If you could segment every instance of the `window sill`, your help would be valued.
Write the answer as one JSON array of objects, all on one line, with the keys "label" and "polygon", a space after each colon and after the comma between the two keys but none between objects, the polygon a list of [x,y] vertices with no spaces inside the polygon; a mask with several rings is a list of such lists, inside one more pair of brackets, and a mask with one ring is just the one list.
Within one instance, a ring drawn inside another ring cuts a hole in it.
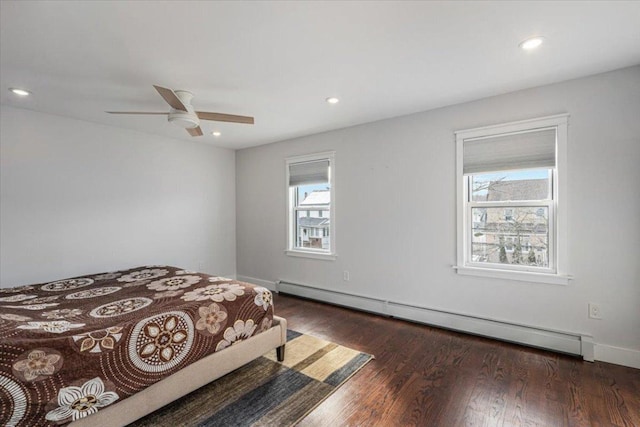
[{"label": "window sill", "polygon": [[564,275],[541,273],[518,271],[509,271],[486,268],[465,267],[453,266],[453,268],[458,274],[470,276],[485,277],[528,282],[561,285],[568,285],[573,278],[572,276]]},{"label": "window sill", "polygon": [[289,256],[298,257],[317,259],[332,261],[336,259],[337,255],[330,253],[313,252],[309,251],[293,250],[285,250],[285,254]]}]

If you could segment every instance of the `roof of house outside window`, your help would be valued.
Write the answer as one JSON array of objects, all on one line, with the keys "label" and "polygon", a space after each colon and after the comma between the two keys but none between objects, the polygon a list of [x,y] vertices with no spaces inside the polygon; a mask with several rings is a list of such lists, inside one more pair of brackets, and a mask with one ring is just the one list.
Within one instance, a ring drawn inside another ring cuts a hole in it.
[{"label": "roof of house outside window", "polygon": [[326,205],[330,205],[330,190],[316,190],[307,195],[307,196],[300,204],[300,206],[307,205],[307,206]]},{"label": "roof of house outside window", "polygon": [[298,219],[298,224],[300,227],[311,228],[327,228],[330,222],[329,218],[307,217],[302,217]]},{"label": "roof of house outside window", "polygon": [[533,179],[529,180],[505,181],[493,181],[489,186],[486,201],[524,200],[543,200],[548,198],[549,187],[548,180],[544,179]]}]

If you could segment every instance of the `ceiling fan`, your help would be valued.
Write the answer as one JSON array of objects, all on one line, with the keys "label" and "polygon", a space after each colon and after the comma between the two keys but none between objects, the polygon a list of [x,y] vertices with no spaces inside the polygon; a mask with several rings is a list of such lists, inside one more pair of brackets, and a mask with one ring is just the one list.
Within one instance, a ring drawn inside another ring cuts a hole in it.
[{"label": "ceiling fan", "polygon": [[174,90],[154,85],[154,87],[171,108],[168,113],[164,112],[132,112],[106,111],[110,114],[126,114],[149,115],[168,115],[168,121],[186,129],[191,136],[202,136],[203,134],[200,124],[200,119],[205,120],[249,124],[254,124],[254,118],[252,117],[210,112],[195,111],[191,103],[193,96],[191,92],[183,90]]}]

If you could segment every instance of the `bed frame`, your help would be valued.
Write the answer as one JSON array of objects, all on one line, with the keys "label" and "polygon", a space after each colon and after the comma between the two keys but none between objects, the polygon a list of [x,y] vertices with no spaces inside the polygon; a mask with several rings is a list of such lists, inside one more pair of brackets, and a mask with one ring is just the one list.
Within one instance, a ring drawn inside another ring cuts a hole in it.
[{"label": "bed frame", "polygon": [[284,350],[286,341],[287,321],[283,318],[274,315],[272,327],[268,330],[216,353],[210,355],[192,364],[122,401],[110,405],[94,414],[71,423],[70,427],[121,427],[134,421],[248,363],[275,348],[277,352],[277,357],[280,362],[284,359]]}]

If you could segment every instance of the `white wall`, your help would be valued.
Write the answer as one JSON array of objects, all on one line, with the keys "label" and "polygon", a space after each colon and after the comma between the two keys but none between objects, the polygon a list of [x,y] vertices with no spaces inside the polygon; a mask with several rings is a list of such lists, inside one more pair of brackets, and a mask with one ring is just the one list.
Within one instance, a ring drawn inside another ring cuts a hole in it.
[{"label": "white wall", "polygon": [[[272,282],[282,279],[329,289],[532,326],[594,335],[597,359],[640,367],[640,66],[345,129],[238,151],[236,155],[237,217],[237,275]],[[576,277],[568,286],[539,284],[459,276],[451,268],[456,258],[455,130],[562,113],[569,113],[569,192],[568,196],[570,273]],[[337,258],[336,262],[285,256],[285,157],[335,149]],[[587,318],[587,302],[601,303],[602,321]],[[350,282],[343,281],[343,270],[350,271]]]},{"label": "white wall", "polygon": [[151,264],[166,264],[201,270],[217,274],[235,274],[235,152],[200,143],[191,143],[20,109],[2,106],[0,112],[0,284],[5,287]]}]

